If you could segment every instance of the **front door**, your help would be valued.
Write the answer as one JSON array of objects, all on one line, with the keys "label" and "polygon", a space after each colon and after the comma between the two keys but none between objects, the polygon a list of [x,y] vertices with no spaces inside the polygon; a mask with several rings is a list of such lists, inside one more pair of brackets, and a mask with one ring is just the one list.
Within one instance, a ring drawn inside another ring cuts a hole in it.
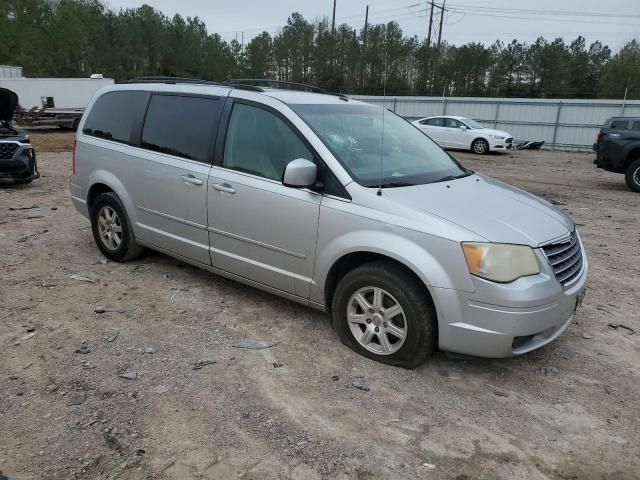
[{"label": "front door", "polygon": [[235,100],[232,105],[222,154],[211,171],[209,180],[208,219],[212,262],[214,267],[301,297],[308,297],[313,273],[321,195],[308,190],[285,187],[281,181],[285,165],[292,160],[302,157],[314,161],[314,155],[291,125],[277,112],[256,104]]}]

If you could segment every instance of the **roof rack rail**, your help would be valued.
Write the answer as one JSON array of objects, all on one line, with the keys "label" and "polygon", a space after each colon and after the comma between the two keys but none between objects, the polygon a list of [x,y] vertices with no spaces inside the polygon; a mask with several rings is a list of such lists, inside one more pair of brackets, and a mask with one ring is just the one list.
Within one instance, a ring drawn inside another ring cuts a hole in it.
[{"label": "roof rack rail", "polygon": [[328,93],[319,87],[295,82],[275,80],[265,79],[230,79],[227,81],[231,84],[239,84],[250,85],[254,84],[261,85],[271,85],[286,89],[297,89],[314,93]]},{"label": "roof rack rail", "polygon": [[142,76],[140,77],[136,77],[130,80],[123,81],[118,83],[132,84],[133,83],[151,83],[174,84],[184,84],[207,85],[223,86],[227,87],[260,92],[265,91],[258,86],[239,83],[221,82],[210,81],[201,79],[180,77],[164,76]]}]

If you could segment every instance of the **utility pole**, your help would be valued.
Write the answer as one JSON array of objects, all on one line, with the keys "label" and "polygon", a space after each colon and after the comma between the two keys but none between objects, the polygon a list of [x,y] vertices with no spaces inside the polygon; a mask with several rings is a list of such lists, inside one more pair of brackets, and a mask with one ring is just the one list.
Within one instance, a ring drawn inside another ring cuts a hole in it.
[{"label": "utility pole", "polygon": [[335,33],[335,24],[336,6],[336,1],[338,0],[334,0],[333,5],[332,25],[332,34]]},{"label": "utility pole", "polygon": [[366,7],[365,19],[363,37],[363,43],[366,48],[368,28],[369,4]]},{"label": "utility pole", "polygon": [[432,0],[431,2],[427,2],[427,4],[431,3],[428,32],[427,41],[427,46],[430,46],[431,42],[432,30],[433,19],[434,3]]},{"label": "utility pole", "polygon": [[445,10],[445,6],[446,0],[443,0],[443,3],[441,7],[441,12],[439,29],[438,36],[438,41],[437,46],[440,48],[442,35],[443,21]]}]

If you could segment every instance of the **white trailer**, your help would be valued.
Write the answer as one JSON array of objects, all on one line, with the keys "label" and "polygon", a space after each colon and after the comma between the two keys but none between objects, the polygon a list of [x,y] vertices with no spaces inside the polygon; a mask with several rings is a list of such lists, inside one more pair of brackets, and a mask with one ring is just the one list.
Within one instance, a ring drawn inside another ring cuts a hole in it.
[{"label": "white trailer", "polygon": [[24,110],[46,107],[48,109],[84,109],[92,97],[101,87],[113,84],[115,80],[104,78],[0,78],[0,86],[12,90],[18,95],[20,107]]}]

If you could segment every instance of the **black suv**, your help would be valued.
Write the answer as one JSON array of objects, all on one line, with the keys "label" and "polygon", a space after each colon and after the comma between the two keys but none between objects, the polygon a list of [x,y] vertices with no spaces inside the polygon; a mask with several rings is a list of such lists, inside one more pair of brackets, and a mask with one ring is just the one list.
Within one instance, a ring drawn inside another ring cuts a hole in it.
[{"label": "black suv", "polygon": [[36,156],[27,134],[12,127],[10,122],[12,118],[18,102],[18,98],[16,94],[9,89],[0,88],[0,179],[8,179],[13,180],[17,183],[28,183],[39,177],[36,160]]},{"label": "black suv", "polygon": [[606,121],[598,134],[596,142],[593,146],[596,156],[594,162],[598,168],[617,173],[624,173],[627,185],[634,191],[640,193],[640,117],[613,117]]}]

